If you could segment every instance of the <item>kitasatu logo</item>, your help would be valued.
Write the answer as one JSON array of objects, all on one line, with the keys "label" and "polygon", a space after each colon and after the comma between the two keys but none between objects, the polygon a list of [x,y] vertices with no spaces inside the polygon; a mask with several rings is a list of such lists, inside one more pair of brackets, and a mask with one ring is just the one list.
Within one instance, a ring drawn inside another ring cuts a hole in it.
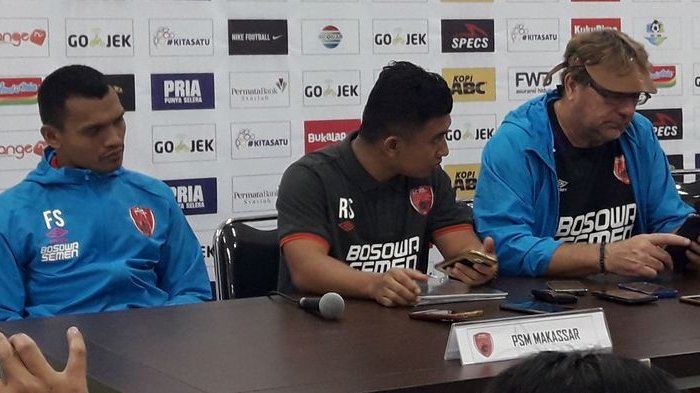
[{"label": "kitasatu logo", "polygon": [[318,37],[325,48],[331,49],[335,48],[342,42],[343,36],[339,29],[335,26],[331,25],[325,25],[322,29]]},{"label": "kitasatu logo", "polygon": [[199,109],[214,109],[214,77],[213,73],[195,73],[191,74],[151,74],[152,110],[158,110]]},{"label": "kitasatu logo", "polygon": [[171,188],[178,204],[183,211],[185,215],[213,214],[217,212],[217,178],[198,178],[196,179],[189,179],[167,180],[163,181]]},{"label": "kitasatu logo", "polygon": [[652,122],[653,128],[659,140],[676,140],[683,139],[683,116],[681,108],[672,108],[670,109],[638,110],[639,113],[646,117]]},{"label": "kitasatu logo", "polygon": [[12,77],[10,78],[0,78],[0,105],[29,105],[37,103],[37,99],[38,89],[41,83],[41,77]]},{"label": "kitasatu logo", "polygon": [[580,33],[586,32],[597,31],[608,29],[611,29],[619,31],[621,30],[621,20],[618,18],[571,18],[571,33],[572,37]]},{"label": "kitasatu logo", "polygon": [[476,19],[472,20],[441,20],[442,38],[442,53],[459,52],[494,52],[494,21],[491,19]]},{"label": "kitasatu logo", "polygon": [[288,52],[288,43],[287,20],[247,19],[234,19],[228,21],[229,45],[229,55],[286,55]]},{"label": "kitasatu logo", "polygon": [[309,153],[341,141],[345,139],[350,132],[360,129],[361,119],[340,119],[338,120],[312,120],[304,121],[305,147],[305,153]]},{"label": "kitasatu logo", "polygon": [[674,87],[676,84],[676,75],[677,73],[675,65],[662,65],[658,66],[652,66],[650,70],[650,76],[652,80],[656,87],[661,89]]}]

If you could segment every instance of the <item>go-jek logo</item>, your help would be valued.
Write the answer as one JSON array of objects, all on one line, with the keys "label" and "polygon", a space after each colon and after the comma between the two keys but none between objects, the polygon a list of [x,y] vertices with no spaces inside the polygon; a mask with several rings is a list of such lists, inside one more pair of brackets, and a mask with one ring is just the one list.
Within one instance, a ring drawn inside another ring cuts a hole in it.
[{"label": "go-jek logo", "polygon": [[651,45],[658,46],[664,43],[666,40],[664,24],[656,19],[646,25],[646,34],[648,34],[644,37]]},{"label": "go-jek logo", "polygon": [[318,37],[323,45],[327,48],[332,49],[337,47],[343,39],[343,35],[337,27],[332,25],[324,26]]}]

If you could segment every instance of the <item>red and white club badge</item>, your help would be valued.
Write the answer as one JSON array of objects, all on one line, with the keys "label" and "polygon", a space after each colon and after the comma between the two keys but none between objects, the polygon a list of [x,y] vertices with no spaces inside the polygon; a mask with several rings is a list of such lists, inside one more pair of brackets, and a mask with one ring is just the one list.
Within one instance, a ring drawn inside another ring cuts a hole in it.
[{"label": "red and white club badge", "polygon": [[416,211],[421,215],[425,216],[429,213],[432,208],[434,200],[432,186],[426,185],[421,186],[417,187],[410,190],[410,200],[411,204]]},{"label": "red and white club badge", "polygon": [[484,357],[488,357],[492,354],[493,350],[493,341],[490,333],[484,332],[480,332],[473,336],[474,343],[477,349]]},{"label": "red and white club badge", "polygon": [[151,237],[154,231],[155,227],[155,218],[153,213],[151,209],[142,207],[134,206],[129,209],[129,213],[133,223],[140,232],[147,237]]},{"label": "red and white club badge", "polygon": [[629,176],[627,172],[625,160],[624,155],[620,155],[615,157],[614,162],[614,166],[613,171],[614,175],[618,180],[627,185],[631,184]]}]

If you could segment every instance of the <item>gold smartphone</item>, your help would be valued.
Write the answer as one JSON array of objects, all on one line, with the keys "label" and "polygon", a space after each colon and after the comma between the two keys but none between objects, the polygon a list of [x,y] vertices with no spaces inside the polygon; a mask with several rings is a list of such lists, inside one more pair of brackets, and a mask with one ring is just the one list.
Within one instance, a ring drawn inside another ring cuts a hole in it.
[{"label": "gold smartphone", "polygon": [[490,266],[497,264],[497,260],[489,255],[477,250],[470,250],[465,252],[461,253],[454,257],[435,264],[435,268],[443,273],[447,273],[446,269],[452,267],[456,262],[472,268],[475,264],[480,264]]}]

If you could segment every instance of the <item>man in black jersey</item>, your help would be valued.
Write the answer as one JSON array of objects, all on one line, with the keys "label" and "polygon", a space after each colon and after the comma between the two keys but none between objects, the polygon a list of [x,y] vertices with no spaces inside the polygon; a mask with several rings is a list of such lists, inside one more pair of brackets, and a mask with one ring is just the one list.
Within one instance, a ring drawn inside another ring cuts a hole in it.
[{"label": "man in black jersey", "polygon": [[[450,90],[443,78],[407,62],[396,62],[384,68],[369,96],[364,112],[360,130],[351,134],[342,142],[303,157],[288,168],[282,178],[277,203],[280,240],[284,262],[281,266],[280,289],[290,291],[290,278],[300,291],[321,293],[332,290],[347,296],[372,299],[385,306],[416,304],[420,290],[415,280],[426,281],[429,243],[435,244],[446,259],[470,248],[493,254],[493,239],[486,238],[483,245],[473,232],[470,208],[457,205],[449,178],[440,166],[442,158],[449,153],[445,137],[451,122],[452,99]],[[449,272],[450,276],[474,285],[485,283],[494,277],[497,267],[477,265],[472,268],[458,262]]]},{"label": "man in black jersey", "polygon": [[[526,103],[509,114],[485,148],[475,198],[475,222],[480,235],[494,237],[502,274],[535,276],[548,275],[580,276],[607,271],[622,275],[652,277],[672,267],[670,255],[660,246],[669,245],[690,246],[690,240],[672,234],[693,210],[681,201],[675,189],[667,161],[649,121],[635,112],[637,106],[647,101],[656,88],[650,78],[648,56],[644,48],[624,33],[613,30],[577,34],[567,46],[562,63],[549,72],[547,84],[555,72],[562,71],[560,87]],[[699,261],[700,244],[693,242],[689,252],[694,260]]]}]

